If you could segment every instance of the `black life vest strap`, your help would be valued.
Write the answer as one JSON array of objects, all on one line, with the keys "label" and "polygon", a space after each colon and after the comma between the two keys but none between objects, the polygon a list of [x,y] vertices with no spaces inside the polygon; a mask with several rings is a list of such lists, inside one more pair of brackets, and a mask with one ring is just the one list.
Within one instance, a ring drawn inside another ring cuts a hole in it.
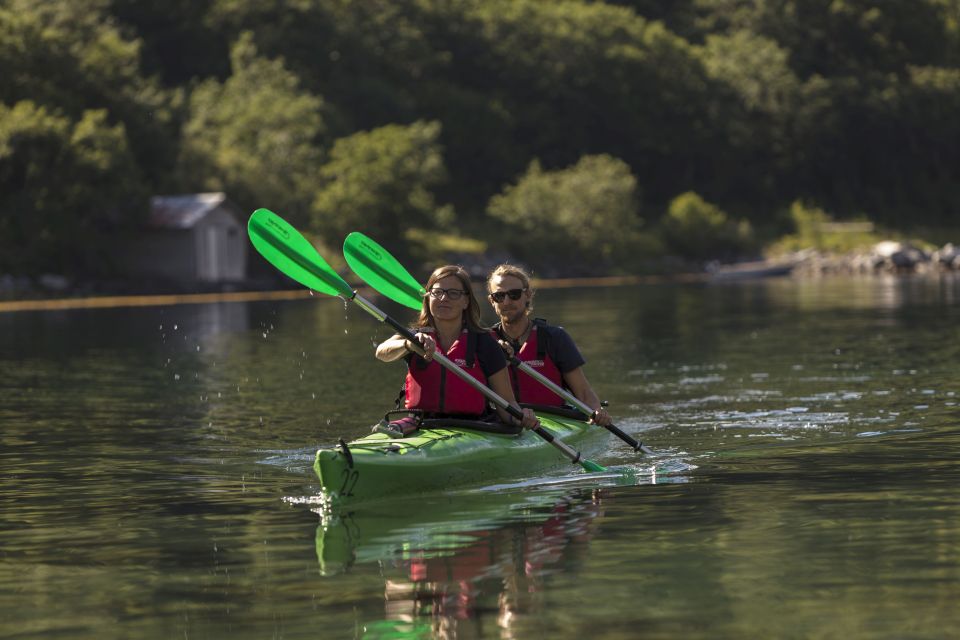
[{"label": "black life vest strap", "polygon": [[395,400],[395,410],[402,410],[405,404],[406,390],[406,384],[401,386],[401,387],[397,396]]},{"label": "black life vest strap", "polygon": [[542,361],[545,357],[550,339],[550,333],[547,327],[547,321],[542,318],[534,318],[532,322],[536,327],[538,332],[537,349],[537,358]]},{"label": "black life vest strap", "polygon": [[473,368],[476,358],[477,333],[473,331],[467,330],[467,337],[466,366],[468,369]]},{"label": "black life vest strap", "polygon": [[507,342],[512,343],[510,339],[505,333],[502,326],[502,322],[497,322],[492,328],[497,335],[499,339]]}]

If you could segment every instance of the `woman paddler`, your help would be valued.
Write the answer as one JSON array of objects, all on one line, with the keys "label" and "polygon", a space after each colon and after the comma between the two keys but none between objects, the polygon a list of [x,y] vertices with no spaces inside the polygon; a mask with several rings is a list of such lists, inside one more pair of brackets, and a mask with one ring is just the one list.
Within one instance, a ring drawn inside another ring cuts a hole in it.
[{"label": "woman paddler", "polygon": [[[377,358],[388,363],[405,357],[408,367],[404,391],[406,409],[418,409],[428,418],[449,417],[480,419],[489,412],[487,400],[481,393],[433,360],[433,355],[438,350],[471,376],[486,385],[512,405],[518,408],[507,370],[507,363],[501,348],[480,322],[479,305],[471,287],[469,276],[461,266],[449,265],[437,268],[428,279],[422,308],[416,323],[416,338],[424,352],[422,357],[415,353],[413,345],[400,335],[394,335],[376,348]],[[523,419],[519,421],[497,406],[496,411],[503,422],[531,429],[540,423],[531,409],[522,409]],[[406,433],[416,428],[413,420],[390,423],[389,433],[401,430]]]}]

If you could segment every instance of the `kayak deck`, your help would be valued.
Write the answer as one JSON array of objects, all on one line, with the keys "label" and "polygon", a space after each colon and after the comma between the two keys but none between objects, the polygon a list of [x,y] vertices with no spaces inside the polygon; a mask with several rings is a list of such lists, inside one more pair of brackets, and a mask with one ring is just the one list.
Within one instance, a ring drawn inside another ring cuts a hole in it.
[{"label": "kayak deck", "polygon": [[[335,501],[372,499],[401,494],[406,495],[440,490],[448,487],[483,483],[496,479],[517,477],[536,471],[569,464],[551,445],[532,432],[526,430],[497,433],[465,427],[462,421],[451,422],[444,426],[441,420],[430,421],[435,426],[423,427],[408,437],[396,439],[379,432],[330,448],[320,449],[316,455],[314,467],[325,493]],[[601,429],[576,418],[542,413],[537,414],[544,429],[573,446]]]}]

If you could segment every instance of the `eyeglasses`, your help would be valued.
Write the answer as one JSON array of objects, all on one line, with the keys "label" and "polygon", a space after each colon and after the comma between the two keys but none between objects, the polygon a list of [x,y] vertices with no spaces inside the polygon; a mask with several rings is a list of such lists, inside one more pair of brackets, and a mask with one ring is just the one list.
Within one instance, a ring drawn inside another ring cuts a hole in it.
[{"label": "eyeglasses", "polygon": [[445,297],[452,301],[459,300],[462,296],[466,294],[466,291],[461,289],[445,289],[437,287],[429,289],[429,295],[435,299],[439,300]]},{"label": "eyeglasses", "polygon": [[494,302],[501,303],[508,297],[513,301],[519,300],[523,293],[528,289],[523,288],[521,289],[513,289],[505,291],[500,291],[489,293],[490,297]]}]

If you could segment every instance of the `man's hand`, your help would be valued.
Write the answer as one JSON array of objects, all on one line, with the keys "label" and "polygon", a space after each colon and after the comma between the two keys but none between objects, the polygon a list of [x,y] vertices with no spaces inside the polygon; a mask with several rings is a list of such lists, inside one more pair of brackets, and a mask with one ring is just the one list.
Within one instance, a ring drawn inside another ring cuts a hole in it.
[{"label": "man's hand", "polygon": [[612,424],[612,418],[605,409],[602,407],[596,410],[591,418],[590,422],[597,425],[606,427]]}]

